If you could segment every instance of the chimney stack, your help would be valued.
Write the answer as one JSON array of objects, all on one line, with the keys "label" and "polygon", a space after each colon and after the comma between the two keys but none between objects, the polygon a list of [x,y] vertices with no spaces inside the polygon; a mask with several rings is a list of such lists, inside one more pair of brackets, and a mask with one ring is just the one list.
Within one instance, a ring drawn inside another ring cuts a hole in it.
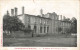
[{"label": "chimney stack", "polygon": [[9,11],[7,9],[7,15],[9,15]]},{"label": "chimney stack", "polygon": [[57,15],[57,20],[59,20],[59,15]]},{"label": "chimney stack", "polygon": [[60,19],[60,14],[59,16],[59,21]]},{"label": "chimney stack", "polygon": [[62,21],[62,15],[60,15],[61,19]]},{"label": "chimney stack", "polygon": [[64,15],[63,18],[64,19],[66,19]]},{"label": "chimney stack", "polygon": [[15,16],[17,16],[17,8],[15,6]]},{"label": "chimney stack", "polygon": [[40,12],[42,18],[43,15],[43,10],[41,8]]},{"label": "chimney stack", "polygon": [[22,14],[24,14],[24,7],[22,7]]},{"label": "chimney stack", "polygon": [[11,9],[11,16],[14,16],[14,9]]}]

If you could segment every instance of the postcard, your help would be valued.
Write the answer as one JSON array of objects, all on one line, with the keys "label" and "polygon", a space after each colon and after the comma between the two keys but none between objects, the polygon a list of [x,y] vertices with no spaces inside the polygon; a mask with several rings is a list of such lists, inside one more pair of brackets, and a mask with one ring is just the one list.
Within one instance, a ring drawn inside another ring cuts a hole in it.
[{"label": "postcard", "polygon": [[79,28],[80,22],[80,1],[78,0],[0,0],[0,50],[80,50],[80,30],[79,32],[80,26]]}]

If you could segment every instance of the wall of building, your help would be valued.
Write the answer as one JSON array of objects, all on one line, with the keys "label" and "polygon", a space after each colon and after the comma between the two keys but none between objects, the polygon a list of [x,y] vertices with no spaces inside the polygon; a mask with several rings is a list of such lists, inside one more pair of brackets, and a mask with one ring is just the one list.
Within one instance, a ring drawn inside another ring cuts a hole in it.
[{"label": "wall of building", "polygon": [[[59,33],[58,28],[61,27],[63,32],[65,32],[66,28],[70,28],[71,24],[72,23],[66,22],[64,22],[60,20],[58,20],[58,16],[56,16],[56,17],[52,15],[53,19],[46,18],[33,16],[31,15],[20,15],[22,16],[18,16],[20,20],[24,23],[26,27],[27,27],[29,24],[34,31],[34,26],[36,26],[36,32],[34,33],[39,34],[48,34],[46,33],[51,34],[58,34]],[[42,32],[40,32],[40,28],[42,27]]]},{"label": "wall of building", "polygon": [[[62,19],[62,14],[61,16],[57,15],[54,11],[53,13],[48,13],[43,15],[45,16],[39,16],[39,17],[34,15],[24,14],[23,14],[17,17],[22,21],[23,24],[24,22],[25,27],[29,27],[27,26],[30,25],[31,29],[35,31],[33,32],[36,34],[48,34],[46,33],[51,34],[59,34],[59,33],[58,29],[61,28],[62,28],[62,30],[64,33],[66,28],[70,28],[71,24],[72,23],[67,22],[63,22]],[[41,11],[41,13],[42,13],[42,12]],[[59,20],[59,18],[60,18],[60,19]]]}]

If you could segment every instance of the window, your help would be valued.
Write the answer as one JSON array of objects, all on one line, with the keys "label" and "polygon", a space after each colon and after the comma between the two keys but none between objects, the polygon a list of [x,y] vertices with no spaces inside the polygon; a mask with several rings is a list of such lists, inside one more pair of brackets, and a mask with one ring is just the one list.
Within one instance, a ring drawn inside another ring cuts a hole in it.
[{"label": "window", "polygon": [[40,22],[41,24],[41,20],[40,18]]},{"label": "window", "polygon": [[37,29],[36,25],[35,27],[34,25],[34,31],[36,34]]},{"label": "window", "polygon": [[49,30],[49,27],[47,27],[47,34]]},{"label": "window", "polygon": [[28,26],[29,30],[31,27],[29,24]]},{"label": "window", "polygon": [[46,31],[46,27],[44,27],[44,34]]},{"label": "window", "polygon": [[42,33],[42,27],[40,27],[40,33]]}]

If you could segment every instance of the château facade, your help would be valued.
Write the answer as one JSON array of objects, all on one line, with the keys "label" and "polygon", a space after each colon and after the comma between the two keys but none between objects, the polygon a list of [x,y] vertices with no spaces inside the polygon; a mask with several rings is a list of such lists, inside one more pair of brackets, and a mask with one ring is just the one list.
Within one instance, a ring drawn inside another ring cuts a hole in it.
[{"label": "ch\u00e2teau facade", "polygon": [[[40,13],[42,14],[37,16],[35,15],[26,14],[25,15],[24,10],[25,12],[24,7],[22,7],[22,14],[18,15],[17,14],[17,8],[13,9],[11,9],[11,16],[12,16],[16,15],[22,22],[25,26],[26,27],[30,27],[33,31],[34,29],[34,34],[57,34],[61,32],[66,32],[65,31],[66,29],[71,27],[72,23],[70,22],[64,21],[62,20],[67,19],[65,17],[61,15],[57,15],[55,12],[51,13],[43,14],[43,10],[41,8]],[[62,28],[62,30],[60,31],[59,32],[59,28]]]}]

